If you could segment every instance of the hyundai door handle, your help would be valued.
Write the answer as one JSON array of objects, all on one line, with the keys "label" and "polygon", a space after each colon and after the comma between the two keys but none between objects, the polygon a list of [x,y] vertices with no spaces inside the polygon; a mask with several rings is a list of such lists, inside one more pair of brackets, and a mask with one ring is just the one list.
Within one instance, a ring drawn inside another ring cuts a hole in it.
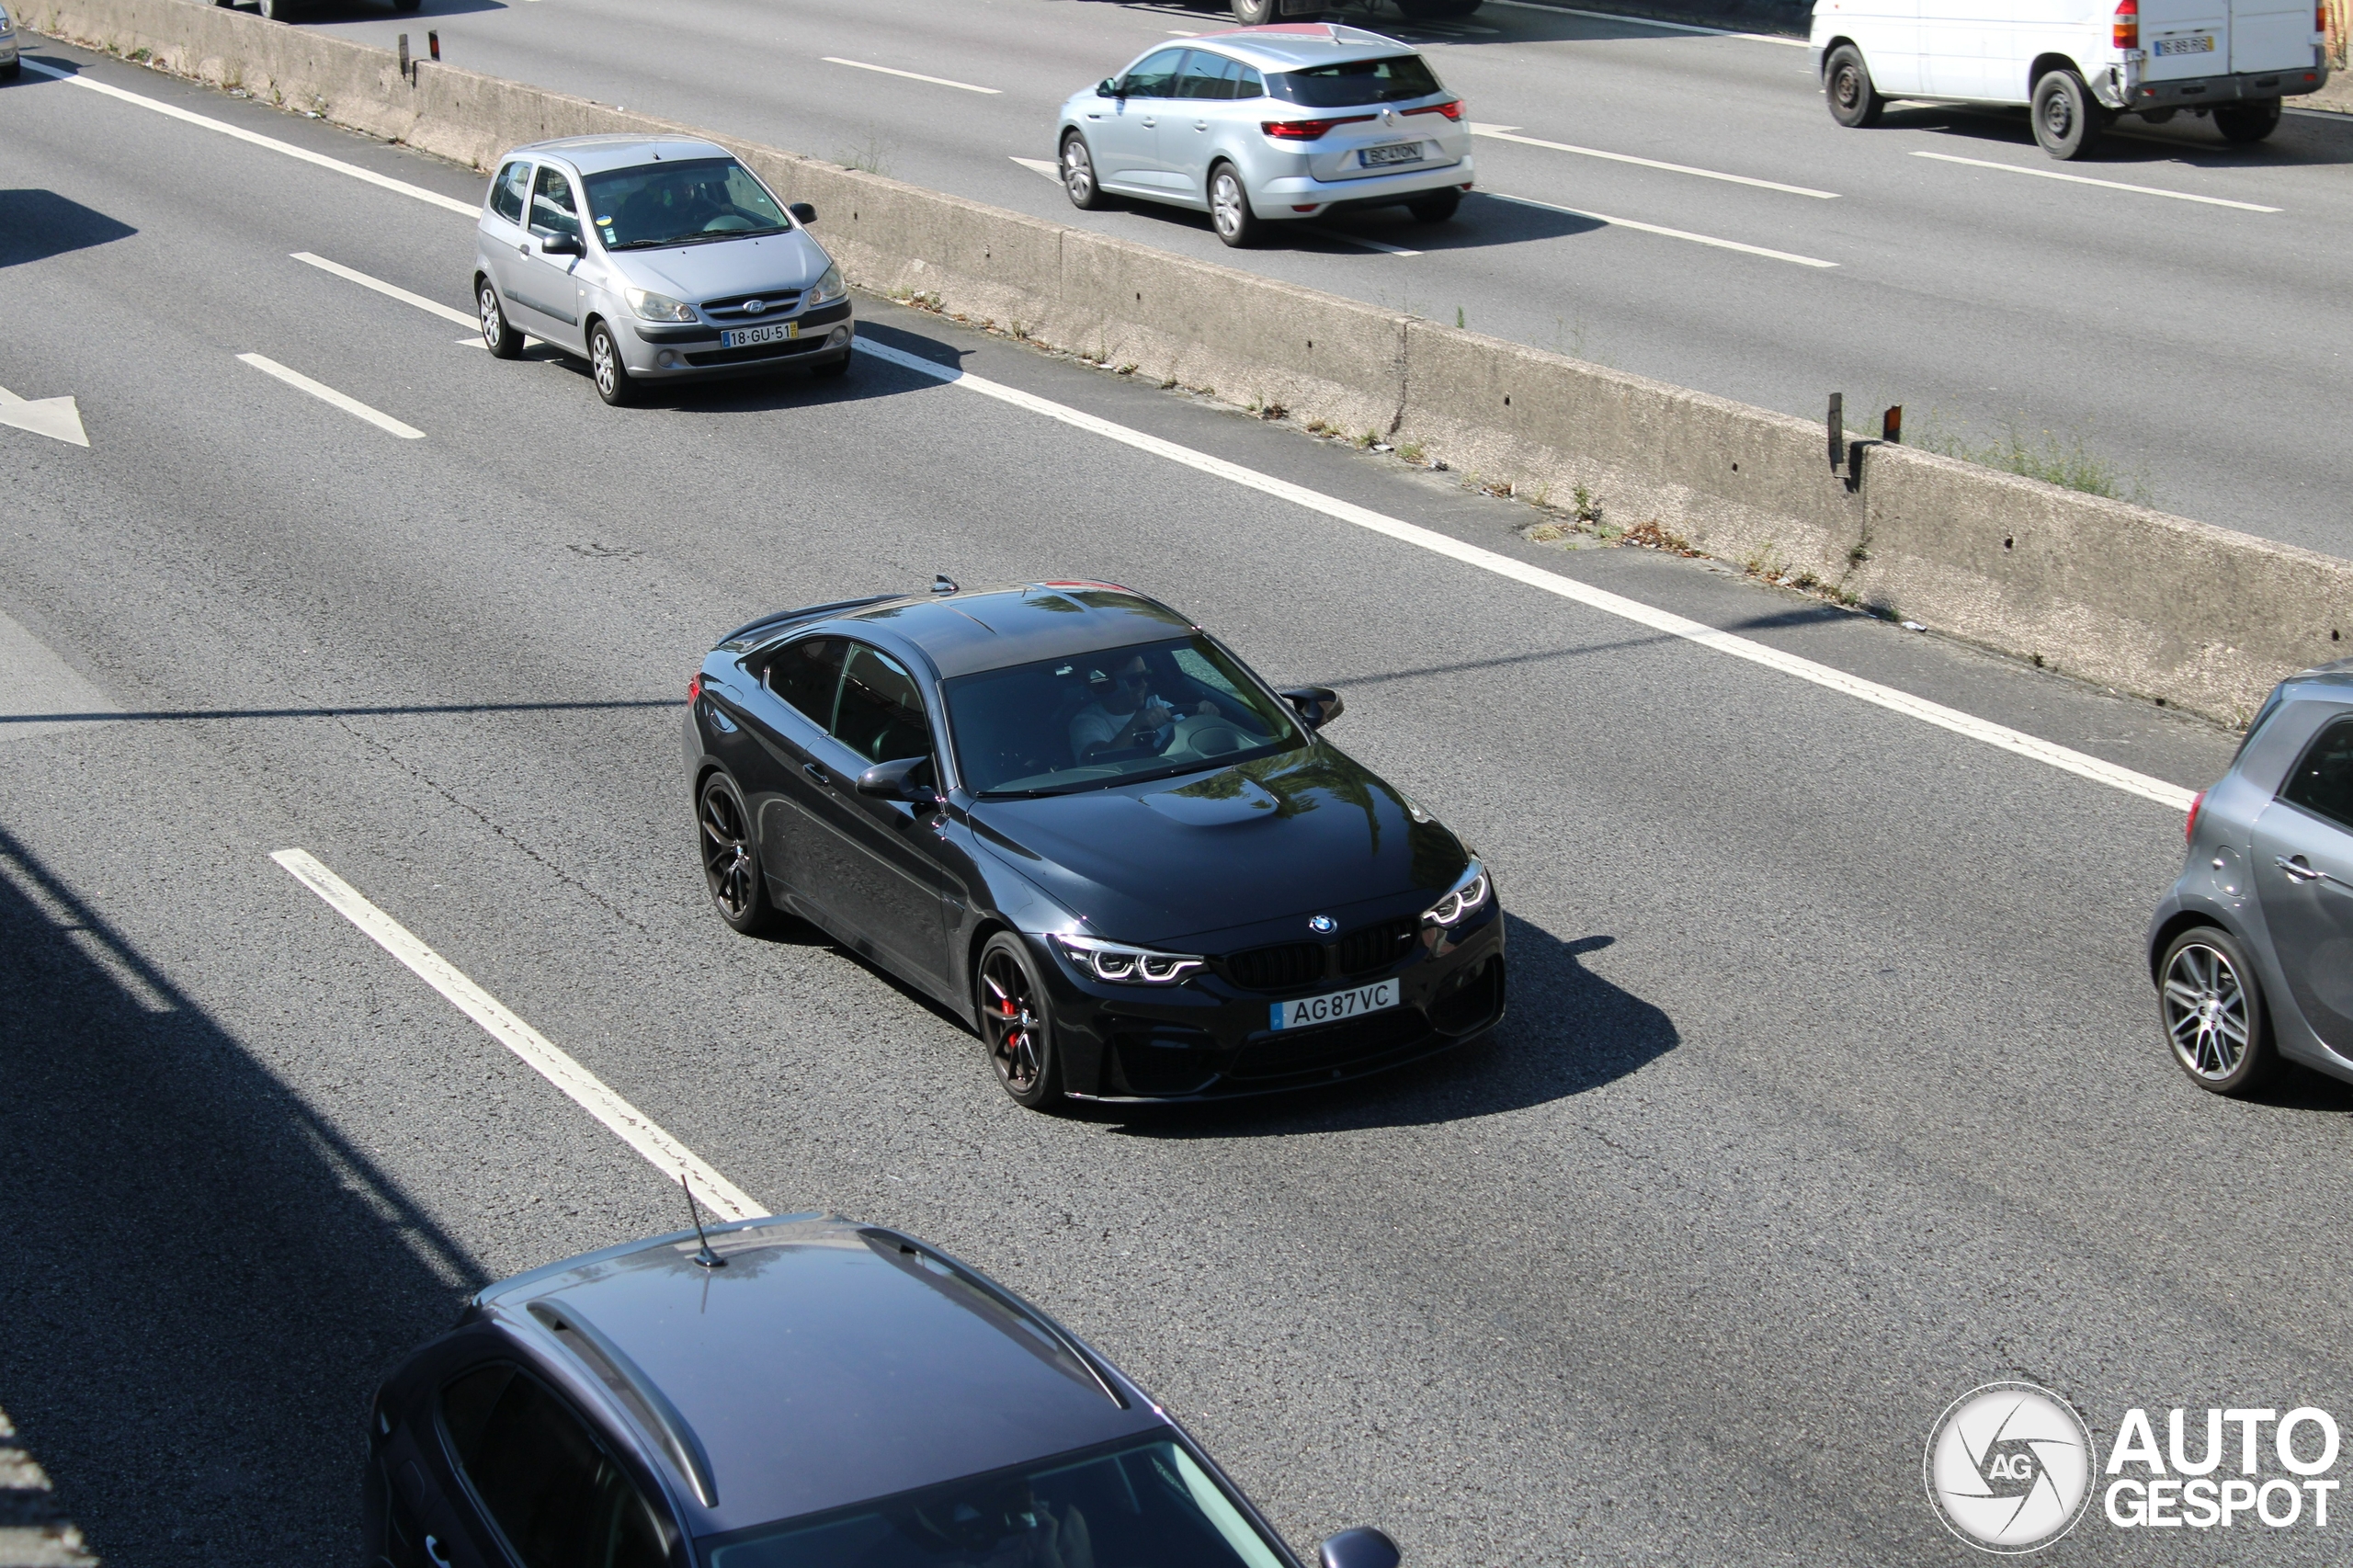
[{"label": "hyundai door handle", "polygon": [[1195,127],[1196,131],[1204,131],[1209,128],[1209,122],[1204,119],[1196,121]]},{"label": "hyundai door handle", "polygon": [[825,770],[819,765],[812,762],[802,764],[804,773],[811,778],[821,786],[830,787],[830,779]]},{"label": "hyundai door handle", "polygon": [[426,1553],[428,1559],[438,1568],[451,1568],[449,1560],[440,1550],[437,1537],[427,1534],[424,1540]]},{"label": "hyundai door handle", "polygon": [[1156,119],[1150,117],[1142,117],[1141,123],[1147,128],[1156,128]]},{"label": "hyundai door handle", "polygon": [[2275,862],[2279,868],[2289,875],[2290,879],[2300,882],[2307,882],[2324,879],[2325,873],[2313,869],[2301,858],[2276,857]]}]

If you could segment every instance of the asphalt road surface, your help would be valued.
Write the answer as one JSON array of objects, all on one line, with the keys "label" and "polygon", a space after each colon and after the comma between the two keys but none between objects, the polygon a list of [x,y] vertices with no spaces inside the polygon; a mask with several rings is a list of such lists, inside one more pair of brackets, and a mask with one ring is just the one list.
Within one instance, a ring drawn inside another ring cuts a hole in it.
[{"label": "asphalt road surface", "polygon": [[[108,1562],[311,1566],[352,1558],[364,1400],[380,1372],[483,1280],[681,1221],[662,1176],[271,861],[292,846],[312,854],[767,1208],[835,1210],[910,1229],[978,1263],[1090,1337],[1197,1430],[1298,1544],[1358,1521],[1392,1528],[1415,1564],[1870,1564],[1964,1560],[1921,1498],[1921,1441],[1946,1403],[1985,1380],[2025,1376],[2072,1397],[2107,1437],[2129,1406],[2353,1404],[2341,1241],[2353,1093],[2302,1076],[2252,1104],[2194,1091],[2158,1048],[2139,936],[2181,855],[2177,810],[870,356],[842,382],[754,382],[615,412],[563,360],[492,361],[447,319],[292,257],[306,252],[464,312],[469,222],[415,199],[32,72],[0,92],[0,276],[10,306],[0,381],[19,398],[75,397],[89,446],[0,427],[0,1403]],[[1210,1109],[1039,1116],[1012,1107],[961,1028],[816,937],[738,939],[705,906],[675,739],[685,677],[715,634],[760,609],[926,581],[940,570],[969,585],[1079,574],[1133,584],[1194,611],[1278,682],[1329,680],[1349,699],[1336,739],[1439,811],[1489,857],[1512,925],[1513,1012],[1491,1044],[1342,1091]],[[1427,475],[868,301],[869,339],[2191,788],[2221,772],[2228,734],[1670,557],[1526,543],[1527,512]],[[116,63],[88,74],[463,199],[471,175]],[[2052,1562],[2336,1562],[2326,1530],[2145,1540],[2090,1519]],[[254,366],[259,356],[419,433],[408,439]]]},{"label": "asphalt road surface", "polygon": [[302,22],[388,47],[436,28],[449,62],[613,102],[1426,315],[1812,419],[1841,391],[1851,412],[1904,404],[1909,438],[1984,449],[2016,437],[2048,458],[2088,458],[2127,498],[2341,556],[2353,555],[2353,483],[2335,426],[2314,417],[2353,398],[2341,303],[2353,290],[2353,118],[2292,113],[2268,143],[2234,149],[2201,119],[2126,127],[2094,161],[2062,165],[2041,153],[2018,114],[1901,107],[1875,131],[1843,131],[1828,118],[1802,47],[1492,2],[1466,23],[1415,28],[1385,10],[1364,18],[1416,40],[1481,125],[1505,131],[1475,142],[1480,192],[1449,224],[1424,228],[1401,210],[1361,216],[1235,257],[1216,242],[1204,216],[1163,209],[1080,215],[1034,165],[1051,160],[1062,101],[1172,35],[1231,24],[1222,6],[1099,0],[426,0],[422,15],[398,16],[367,0],[327,0]]}]

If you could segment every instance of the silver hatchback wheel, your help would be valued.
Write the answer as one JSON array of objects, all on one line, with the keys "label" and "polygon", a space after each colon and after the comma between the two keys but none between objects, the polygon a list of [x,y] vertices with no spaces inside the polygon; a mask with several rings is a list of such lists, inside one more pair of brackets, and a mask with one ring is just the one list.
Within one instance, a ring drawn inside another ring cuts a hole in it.
[{"label": "silver hatchback wheel", "polygon": [[1061,169],[1066,194],[1074,206],[1082,210],[1097,210],[1106,204],[1092,164],[1091,153],[1083,137],[1075,131],[1065,136],[1061,148]]},{"label": "silver hatchback wheel", "polygon": [[1210,190],[1212,225],[1220,239],[1229,246],[1241,247],[1251,244],[1259,236],[1263,226],[1252,212],[1238,175],[1232,165],[1221,164],[1211,173]]},{"label": "silver hatchback wheel", "polygon": [[2180,933],[2165,949],[2159,966],[2161,1021],[2170,1048],[2178,1064],[2200,1087],[2222,1095],[2243,1095],[2270,1074],[2275,1058],[2259,979],[2237,938],[2217,927],[2203,925]]},{"label": "silver hatchback wheel", "polygon": [[632,402],[636,386],[620,357],[612,331],[603,321],[591,324],[587,344],[593,378],[599,395],[608,404],[621,406]]}]

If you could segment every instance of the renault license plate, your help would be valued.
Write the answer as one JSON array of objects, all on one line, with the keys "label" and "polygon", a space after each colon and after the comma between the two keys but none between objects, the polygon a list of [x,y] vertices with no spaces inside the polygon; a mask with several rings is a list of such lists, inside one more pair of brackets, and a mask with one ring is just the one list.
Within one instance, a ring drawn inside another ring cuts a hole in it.
[{"label": "renault license plate", "polygon": [[1360,165],[1370,167],[1419,161],[1422,155],[1421,144],[1417,142],[1367,147],[1359,151]]},{"label": "renault license plate", "polygon": [[1277,1030],[1302,1028],[1347,1019],[1398,1006],[1400,983],[1394,977],[1377,983],[1331,994],[1270,1005],[1270,1027]]},{"label": "renault license plate", "polygon": [[2155,45],[2155,53],[2160,56],[2168,56],[2214,52],[2216,40],[2213,35],[2200,35],[2192,37],[2160,39]]},{"label": "renault license plate", "polygon": [[788,322],[754,327],[727,330],[722,333],[722,347],[727,348],[745,347],[792,340],[798,336],[798,322]]}]

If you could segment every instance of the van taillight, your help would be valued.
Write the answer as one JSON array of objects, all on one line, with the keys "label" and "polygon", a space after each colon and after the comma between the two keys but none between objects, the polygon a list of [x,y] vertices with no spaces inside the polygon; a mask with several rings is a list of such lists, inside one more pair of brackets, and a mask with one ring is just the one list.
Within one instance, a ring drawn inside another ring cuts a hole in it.
[{"label": "van taillight", "polygon": [[2202,803],[2207,791],[2200,790],[2194,797],[2187,816],[2185,831],[2186,840],[2194,842],[2196,828]]},{"label": "van taillight", "polygon": [[[2138,0],[2120,0],[2113,14],[2112,43],[2114,48],[2120,50],[2134,50],[2140,47]],[[2325,5],[2326,0],[2316,0],[2317,4]]]}]

